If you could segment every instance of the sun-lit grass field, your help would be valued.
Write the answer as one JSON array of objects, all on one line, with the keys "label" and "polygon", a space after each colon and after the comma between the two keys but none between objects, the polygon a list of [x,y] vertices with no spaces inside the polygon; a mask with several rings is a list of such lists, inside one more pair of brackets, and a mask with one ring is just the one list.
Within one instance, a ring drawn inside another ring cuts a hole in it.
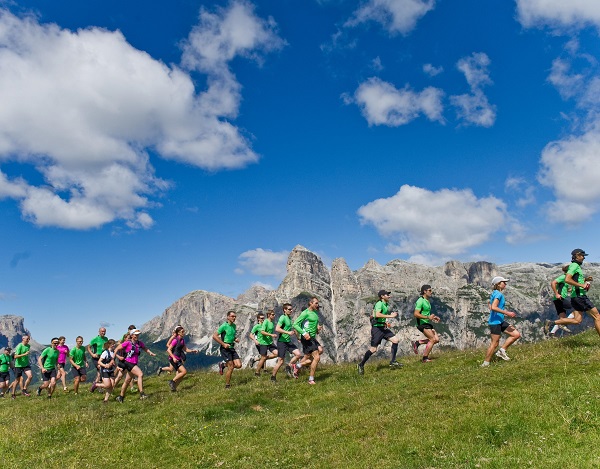
[{"label": "sun-lit grass field", "polygon": [[416,356],[403,357],[404,368],[390,371],[385,362],[368,361],[364,376],[357,375],[355,364],[321,366],[316,374],[317,386],[307,385],[305,375],[298,380],[288,379],[282,369],[277,383],[270,383],[268,374],[256,379],[251,369],[234,372],[231,390],[225,390],[223,377],[213,372],[191,372],[174,394],[169,391],[168,376],[146,378],[147,400],[141,401],[135,393],[128,394],[124,403],[102,403],[102,394],[85,391],[76,396],[59,390],[50,401],[43,395],[0,399],[0,446],[4,468],[82,468],[127,467],[154,468],[277,468],[472,468],[577,468],[600,467],[600,338],[592,331],[580,335],[531,345],[519,345],[509,348],[510,362],[494,361],[488,369],[480,368],[483,350],[434,353],[435,361],[422,365]]}]

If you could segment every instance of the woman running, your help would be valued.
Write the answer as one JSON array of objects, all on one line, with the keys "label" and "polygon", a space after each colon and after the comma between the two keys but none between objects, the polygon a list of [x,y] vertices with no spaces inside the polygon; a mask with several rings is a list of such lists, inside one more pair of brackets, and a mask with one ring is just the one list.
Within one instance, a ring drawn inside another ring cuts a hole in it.
[{"label": "woman running", "polygon": [[121,389],[120,394],[116,399],[118,402],[123,403],[126,390],[133,378],[137,376],[138,382],[138,386],[140,393],[140,399],[146,399],[147,397],[143,390],[143,373],[138,364],[140,350],[143,350],[151,356],[157,356],[147,348],[144,343],[139,340],[140,331],[136,329],[131,331],[130,339],[118,345],[115,350],[115,354],[123,363],[127,375]]},{"label": "woman running", "polygon": [[109,339],[103,346],[103,351],[99,360],[100,371],[101,369],[102,386],[105,391],[105,396],[103,402],[107,403],[114,389],[114,372],[116,367],[115,362],[115,355],[113,350],[116,342],[112,339]]},{"label": "woman running", "polygon": [[175,330],[175,336],[169,343],[167,351],[169,358],[169,362],[170,364],[176,372],[175,377],[168,383],[172,392],[176,392],[178,385],[187,373],[184,363],[186,359],[186,353],[198,353],[198,350],[190,349],[186,346],[184,339],[185,331],[182,326],[178,326]]},{"label": "woman running", "polygon": [[429,355],[434,345],[439,343],[439,337],[433,326],[432,321],[436,323],[440,322],[440,317],[431,313],[431,305],[429,301],[433,294],[431,285],[422,285],[420,292],[420,296],[415,305],[414,316],[416,319],[418,330],[424,334],[426,338],[412,343],[415,354],[418,354],[418,349],[420,345],[427,344],[421,362],[426,363],[431,361]]},{"label": "woman running", "polygon": [[491,358],[499,344],[502,331],[509,336],[505,341],[503,345],[494,355],[506,361],[510,360],[506,352],[509,346],[519,339],[521,335],[515,328],[504,320],[505,316],[512,318],[516,317],[516,313],[504,309],[505,305],[505,298],[503,292],[507,285],[508,279],[499,276],[492,279],[493,291],[489,299],[490,311],[490,315],[488,321],[491,337],[491,342],[486,354],[482,367],[486,367],[490,365]]},{"label": "woman running", "polygon": [[65,344],[66,338],[63,336],[59,336],[59,345],[56,347],[59,353],[57,365],[58,379],[60,379],[62,383],[64,392],[68,391],[66,383],[66,371],[65,369],[66,361],[70,351],[69,347]]}]

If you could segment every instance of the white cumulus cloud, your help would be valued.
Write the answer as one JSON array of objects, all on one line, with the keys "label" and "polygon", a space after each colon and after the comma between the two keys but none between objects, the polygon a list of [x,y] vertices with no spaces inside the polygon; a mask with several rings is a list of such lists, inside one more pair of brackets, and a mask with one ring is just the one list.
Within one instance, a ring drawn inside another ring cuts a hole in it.
[{"label": "white cumulus cloud", "polygon": [[253,275],[263,276],[270,276],[278,278],[284,278],[287,272],[287,260],[289,256],[289,251],[280,251],[276,252],[259,248],[251,250],[245,251],[238,257],[241,268],[236,269],[236,273],[242,274],[249,270]]},{"label": "white cumulus cloud", "polygon": [[429,120],[443,122],[443,109],[442,100],[444,93],[439,88],[428,87],[420,92],[413,91],[407,84],[403,89],[398,89],[392,84],[375,77],[371,77],[359,86],[352,97],[346,97],[346,103],[354,103],[358,106],[369,125],[385,125],[394,127],[406,124],[422,115],[426,116]]},{"label": "white cumulus cloud", "polygon": [[518,18],[522,25],[526,27],[546,26],[563,28],[566,27],[580,27],[592,25],[600,30],[600,3],[596,0],[517,0],[517,12]]},{"label": "white cumulus cloud", "polygon": [[394,35],[399,33],[405,35],[409,33],[416,27],[416,23],[428,12],[434,8],[435,4],[435,0],[368,0],[361,5],[353,14],[351,18],[344,24],[348,27],[353,27],[363,23],[374,21],[382,25],[390,34]]},{"label": "white cumulus cloud", "polygon": [[471,190],[444,189],[433,191],[404,184],[397,193],[391,197],[375,200],[357,209],[361,223],[374,226],[380,235],[391,240],[388,250],[395,253],[403,253],[428,257],[451,256],[466,252],[469,248],[482,244],[497,232],[508,231],[514,222],[508,214],[504,202],[494,197],[477,198]]},{"label": "white cumulus cloud", "polygon": [[[43,186],[0,170],[0,198],[14,198],[19,202],[24,217],[37,225],[81,229],[93,228],[117,220],[123,220],[130,227],[148,228],[154,224],[148,210],[152,205],[151,196],[170,186],[156,175],[146,152],[153,149],[161,157],[183,162],[208,170],[241,168],[259,160],[242,132],[228,120],[236,116],[240,105],[240,86],[226,64],[237,55],[254,58],[261,52],[272,50],[277,42],[272,23],[257,18],[249,4],[235,1],[215,15],[202,9],[199,23],[184,46],[183,66],[206,73],[208,88],[198,93],[186,68],[166,65],[130,45],[121,32],[92,27],[71,32],[54,24],[40,24],[35,17],[18,17],[5,10],[0,11],[0,163],[11,161],[29,165],[39,171],[44,181]],[[202,41],[202,31],[215,29],[220,23],[227,32],[217,39]],[[221,55],[215,59],[212,51],[216,45]],[[207,57],[193,62],[192,57]]]}]

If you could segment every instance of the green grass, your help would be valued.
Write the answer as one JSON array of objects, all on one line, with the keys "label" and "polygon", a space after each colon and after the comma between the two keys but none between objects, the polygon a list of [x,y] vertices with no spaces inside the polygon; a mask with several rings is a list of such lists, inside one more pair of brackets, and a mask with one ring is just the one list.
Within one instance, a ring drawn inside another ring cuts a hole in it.
[{"label": "green grass", "polygon": [[168,392],[167,377],[150,377],[145,381],[149,399],[141,402],[135,394],[128,394],[125,403],[101,404],[101,395],[84,391],[78,396],[57,391],[56,398],[35,397],[0,400],[3,424],[0,428],[0,445],[4,467],[43,467],[80,468],[122,465],[153,468],[179,467],[184,468],[246,468],[269,467],[369,468],[373,467],[422,468],[600,467],[600,455],[594,448],[600,444],[600,391],[597,384],[600,367],[600,338],[592,331],[573,337],[509,348],[510,362],[494,361],[488,369],[479,368],[484,350],[437,352],[433,363],[421,364],[415,356],[403,357],[404,369],[390,371],[384,362],[368,361],[364,376],[357,375],[354,364],[319,366],[316,386],[308,386],[305,375],[298,382],[280,375],[277,384],[270,383],[266,374],[258,380],[250,370],[234,371],[231,390],[223,390],[224,379],[216,373],[194,372],[187,376],[176,393]]}]

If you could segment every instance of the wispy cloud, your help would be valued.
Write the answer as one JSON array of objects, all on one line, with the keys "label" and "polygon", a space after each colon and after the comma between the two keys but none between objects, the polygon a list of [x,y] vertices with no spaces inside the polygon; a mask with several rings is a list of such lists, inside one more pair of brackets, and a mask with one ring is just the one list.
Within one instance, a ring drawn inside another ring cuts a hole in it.
[{"label": "wispy cloud", "polygon": [[435,4],[435,0],[368,0],[355,10],[352,16],[345,24],[346,27],[354,27],[360,24],[371,22],[375,22],[379,24],[392,35],[401,34],[406,35],[412,31],[416,26],[417,22],[428,12],[434,8]]},{"label": "wispy cloud", "polygon": [[573,0],[569,1],[559,0],[517,0],[517,16],[522,25],[526,27],[532,27],[547,26],[557,28],[579,28],[591,25],[600,29],[600,3],[595,0]]},{"label": "wispy cloud", "polygon": [[266,249],[258,248],[252,250],[246,251],[239,255],[239,263],[241,267],[235,270],[237,274],[242,274],[249,270],[253,275],[263,276],[271,276],[277,278],[284,278],[287,272],[287,260],[289,255],[289,251],[280,251],[276,252]]}]

